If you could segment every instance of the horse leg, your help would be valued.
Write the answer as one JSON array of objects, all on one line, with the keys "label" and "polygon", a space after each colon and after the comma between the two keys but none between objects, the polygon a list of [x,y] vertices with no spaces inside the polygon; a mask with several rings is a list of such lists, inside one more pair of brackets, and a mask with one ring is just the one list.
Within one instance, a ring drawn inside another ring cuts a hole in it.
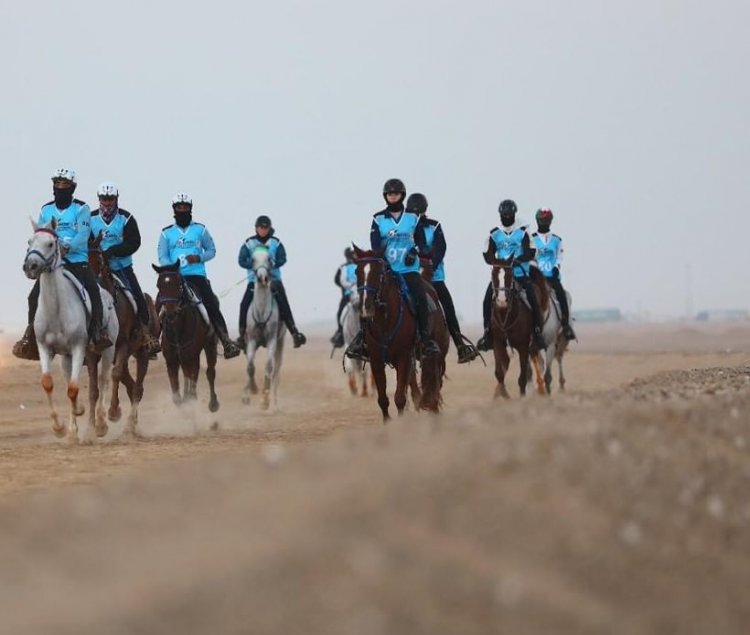
[{"label": "horse leg", "polygon": [[562,354],[557,357],[559,372],[559,387],[561,392],[565,391],[566,380],[564,375]]},{"label": "horse leg", "polygon": [[407,397],[407,389],[412,373],[412,368],[410,356],[402,356],[396,368],[397,376],[397,383],[394,396],[394,400],[397,410],[399,416],[403,414],[406,405]]},{"label": "horse leg", "polygon": [[113,363],[116,352],[112,348],[108,348],[101,354],[101,364],[98,377],[98,381],[99,395],[96,406],[96,415],[94,423],[94,430],[97,437],[101,437],[105,436],[108,430],[108,426],[106,422],[105,399],[113,367]]},{"label": "horse leg", "polygon": [[359,376],[360,386],[361,384],[360,393],[361,397],[368,397],[368,377],[366,371],[365,364],[359,360],[355,360],[355,369]]},{"label": "horse leg", "polygon": [[243,397],[242,402],[246,405],[250,404],[251,396],[258,393],[258,388],[255,379],[255,369],[254,358],[257,351],[257,345],[254,339],[250,339],[247,344],[247,362],[246,371],[248,376],[248,380],[243,392]]},{"label": "horse leg", "polygon": [[[63,357],[62,364],[67,383],[67,393],[70,403],[70,415],[67,434],[68,439],[72,444],[78,441],[78,432],[77,417],[83,415],[85,411],[85,406],[78,403],[79,389],[78,381],[83,364],[85,352],[86,342],[74,348],[71,357]],[[90,359],[88,364],[95,365],[94,359]]]},{"label": "horse leg", "polygon": [[50,416],[53,422],[52,429],[56,436],[62,438],[65,434],[65,426],[60,423],[59,417],[54,407],[52,396],[53,394],[54,384],[51,370],[53,355],[45,345],[39,345],[40,363],[42,372],[41,379],[41,385],[46,395],[50,411]]},{"label": "horse leg", "polygon": [[504,340],[493,334],[494,342],[495,376],[498,383],[495,390],[494,398],[501,396],[506,399],[510,398],[505,385],[505,376],[509,367],[510,360],[505,345]]},{"label": "horse leg", "polygon": [[537,393],[541,395],[546,395],[544,375],[540,367],[540,355],[538,352],[531,355],[531,364],[533,368],[536,379],[537,387]]},{"label": "horse leg", "polygon": [[519,355],[520,372],[518,382],[521,397],[526,396],[526,387],[528,382],[529,364],[529,354],[528,347],[522,347],[522,349],[518,351]]},{"label": "horse leg", "polygon": [[112,385],[110,405],[108,413],[109,420],[114,422],[120,420],[121,416],[121,410],[119,398],[119,384],[122,382],[125,386],[132,404],[132,386],[128,388],[125,378],[127,371],[127,342],[119,346],[115,355],[115,359],[112,371]]},{"label": "horse leg", "polygon": [[208,381],[210,397],[209,400],[209,411],[213,413],[218,411],[220,405],[215,390],[216,367],[217,359],[217,347],[215,339],[210,339],[208,343],[204,346],[207,364],[206,375]]},{"label": "horse leg", "polygon": [[265,365],[265,369],[263,391],[261,402],[261,406],[263,410],[268,410],[270,403],[270,394],[273,378],[275,375],[276,349],[275,342],[271,341],[268,346],[267,353],[267,360]]},{"label": "horse leg", "polygon": [[[133,390],[133,399],[130,412],[126,426],[126,431],[136,436],[139,414],[139,406],[143,397],[144,389],[144,382],[149,364],[149,354],[141,350],[135,355],[136,363],[136,375]],[[125,369],[125,373],[127,377],[131,377],[126,362]]]},{"label": "horse leg", "polygon": [[274,375],[272,379],[273,389],[273,397],[274,409],[278,412],[278,390],[280,383],[280,373],[282,365],[283,357],[284,340],[281,337],[278,341],[275,353],[275,358]]},{"label": "horse leg", "polygon": [[412,403],[415,410],[419,410],[422,400],[422,394],[417,375],[416,360],[413,356],[410,362],[409,381]]},{"label": "horse leg", "polygon": [[166,361],[168,376],[172,394],[172,400],[175,405],[179,405],[183,402],[180,393],[180,383],[179,376],[180,366],[178,360],[165,357]]},{"label": "horse leg", "polygon": [[386,390],[386,382],[385,365],[380,359],[373,356],[371,363],[372,376],[377,388],[378,398],[378,404],[381,410],[384,423],[390,418],[388,410],[389,408],[389,401]]}]

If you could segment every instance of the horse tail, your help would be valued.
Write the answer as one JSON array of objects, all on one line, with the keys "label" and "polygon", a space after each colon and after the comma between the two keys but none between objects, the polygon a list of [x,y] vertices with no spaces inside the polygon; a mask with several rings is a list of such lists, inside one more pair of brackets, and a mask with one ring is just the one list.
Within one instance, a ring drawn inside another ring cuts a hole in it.
[{"label": "horse tail", "polygon": [[441,391],[445,369],[445,363],[443,357],[438,355],[433,358],[429,358],[422,361],[421,368],[421,379],[420,384],[422,395],[419,407],[422,410],[427,410],[435,413],[439,412],[443,403]]}]

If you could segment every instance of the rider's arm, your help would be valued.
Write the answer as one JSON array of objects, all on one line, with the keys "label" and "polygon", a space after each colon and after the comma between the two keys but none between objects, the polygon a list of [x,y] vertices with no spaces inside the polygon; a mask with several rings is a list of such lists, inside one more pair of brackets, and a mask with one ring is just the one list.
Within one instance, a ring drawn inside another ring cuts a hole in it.
[{"label": "rider's arm", "polygon": [[336,273],[334,277],[334,284],[343,289],[343,285],[341,283],[341,267],[337,268]]},{"label": "rider's arm", "polygon": [[158,261],[160,266],[164,266],[173,264],[173,260],[170,256],[170,252],[168,239],[165,231],[162,231],[159,240],[157,252]]},{"label": "rider's arm", "polygon": [[442,230],[442,226],[438,223],[435,228],[432,249],[432,260],[433,266],[437,267],[444,259],[447,247],[443,231]]},{"label": "rider's arm", "polygon": [[61,238],[61,242],[71,249],[82,250],[86,251],[88,248],[88,242],[91,230],[90,225],[90,209],[87,204],[83,204],[80,208],[76,216],[77,230],[75,235],[69,238]]},{"label": "rider's arm", "polygon": [[485,241],[485,246],[483,254],[484,259],[487,264],[491,264],[496,254],[496,250],[494,242],[490,233]]},{"label": "rider's arm", "polygon": [[202,262],[207,262],[214,258],[216,254],[216,250],[214,241],[207,228],[204,227],[201,239],[201,244],[202,252],[200,256]]},{"label": "rider's arm", "polygon": [[279,268],[285,264],[287,260],[287,256],[283,243],[279,242],[277,249],[275,253],[274,262],[274,267]]},{"label": "rider's arm", "polygon": [[373,219],[370,232],[370,237],[371,249],[376,252],[381,250],[382,246],[383,247],[380,233],[380,229],[376,221]]},{"label": "rider's arm", "polygon": [[240,267],[247,269],[252,269],[253,265],[252,260],[252,254],[249,248],[246,243],[244,243],[240,248],[238,256],[238,263]]},{"label": "rider's arm", "polygon": [[419,253],[423,255],[428,253],[429,251],[424,230],[424,224],[421,218],[416,227],[414,234],[414,238],[415,244]]},{"label": "rider's arm", "polygon": [[137,251],[141,244],[141,238],[137,222],[131,214],[127,220],[123,232],[123,240],[122,242],[107,249],[106,251],[108,255],[118,257],[126,257],[131,255]]}]

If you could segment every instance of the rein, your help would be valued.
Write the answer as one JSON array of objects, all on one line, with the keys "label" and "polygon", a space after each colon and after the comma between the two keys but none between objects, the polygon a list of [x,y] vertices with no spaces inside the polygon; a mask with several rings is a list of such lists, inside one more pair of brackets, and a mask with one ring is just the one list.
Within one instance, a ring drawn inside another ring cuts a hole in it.
[{"label": "rein", "polygon": [[[260,329],[265,330],[266,326],[270,320],[272,316],[274,307],[273,300],[273,292],[270,287],[271,283],[269,279],[268,287],[269,285],[269,293],[271,293],[271,300],[269,304],[270,306],[268,313],[265,319],[258,319],[258,317],[254,310],[251,310],[251,316],[255,324],[255,327]],[[268,271],[266,267],[259,267],[256,272],[256,280],[257,278],[257,271],[266,270],[267,275]],[[253,308],[254,300],[250,308]]]}]

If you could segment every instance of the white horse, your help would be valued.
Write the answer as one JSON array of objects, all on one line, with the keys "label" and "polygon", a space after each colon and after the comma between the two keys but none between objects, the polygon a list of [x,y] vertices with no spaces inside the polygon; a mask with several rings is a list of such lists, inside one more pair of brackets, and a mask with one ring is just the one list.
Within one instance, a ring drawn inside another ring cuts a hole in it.
[{"label": "white horse", "polygon": [[[78,441],[77,417],[84,414],[86,408],[78,402],[80,372],[85,358],[89,369],[89,418],[79,438],[82,443],[93,443],[94,434],[101,437],[107,433],[104,405],[104,399],[114,357],[114,347],[107,348],[101,355],[101,367],[97,377],[98,355],[86,353],[89,339],[87,314],[80,292],[80,283],[63,269],[61,247],[55,232],[56,226],[54,220],[49,226],[40,227],[32,221],[34,232],[28,243],[23,269],[29,279],[40,279],[40,293],[38,307],[34,321],[34,330],[38,347],[42,374],[41,383],[47,397],[55,434],[60,438],[66,435],[66,427],[60,421],[53,405],[52,394],[54,386],[51,371],[53,358],[57,354],[61,356],[61,364],[67,383],[67,395],[70,401],[70,414],[67,429],[68,440],[74,443]],[[111,294],[100,288],[103,307],[103,326],[112,341],[116,341],[119,328]]]},{"label": "white horse", "polygon": [[[568,345],[568,341],[562,334],[561,310],[553,288],[549,284],[547,288],[550,298],[549,309],[545,317],[542,331],[542,335],[547,347],[542,356],[544,363],[544,382],[547,394],[551,394],[552,374],[552,364],[556,358],[559,369],[559,386],[561,391],[565,391],[565,378],[563,368],[563,357]],[[572,299],[570,294],[566,292],[569,307],[572,307]]]},{"label": "white horse", "polygon": [[[344,351],[346,349],[357,334],[360,328],[361,304],[360,296],[355,287],[349,297],[349,301],[342,314],[341,322],[344,340]],[[360,360],[354,360],[344,356],[344,367],[348,375],[348,383],[350,391],[352,395],[357,395],[358,391],[358,385],[357,376],[359,379],[360,393],[362,397],[368,397],[368,385],[364,362]]]},{"label": "white horse", "polygon": [[284,339],[286,332],[286,327],[280,319],[278,304],[272,293],[272,279],[270,273],[272,266],[270,253],[266,248],[256,247],[253,252],[253,269],[256,278],[253,301],[248,309],[245,350],[247,357],[247,366],[248,382],[244,388],[243,404],[250,404],[250,395],[258,394],[258,387],[255,381],[255,368],[254,357],[259,347],[267,347],[267,356],[261,405],[262,409],[267,410],[270,405],[272,389],[274,408],[278,408],[278,388],[283,355]]}]

